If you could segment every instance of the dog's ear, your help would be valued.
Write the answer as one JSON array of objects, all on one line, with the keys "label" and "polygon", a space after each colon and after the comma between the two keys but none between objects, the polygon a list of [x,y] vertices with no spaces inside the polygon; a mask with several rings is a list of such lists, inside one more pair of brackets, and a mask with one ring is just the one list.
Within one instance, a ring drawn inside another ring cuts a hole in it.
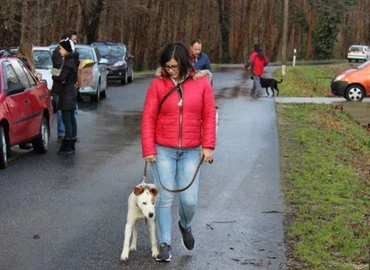
[{"label": "dog's ear", "polygon": [[134,189],[134,193],[137,197],[138,196],[144,192],[144,187],[140,185],[140,186],[135,187]]},{"label": "dog's ear", "polygon": [[149,192],[155,196],[159,193],[159,189],[157,188],[151,188],[150,187]]}]

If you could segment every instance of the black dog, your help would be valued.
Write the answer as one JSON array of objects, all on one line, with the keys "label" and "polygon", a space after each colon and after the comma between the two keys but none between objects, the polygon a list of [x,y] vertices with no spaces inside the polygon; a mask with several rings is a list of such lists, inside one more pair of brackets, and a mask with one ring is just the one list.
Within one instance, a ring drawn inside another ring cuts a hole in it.
[{"label": "black dog", "polygon": [[[266,89],[267,96],[269,96],[268,88],[271,88],[272,90],[272,96],[273,98],[275,93],[274,90],[278,91],[277,92],[277,96],[279,96],[278,82],[279,83],[283,82],[283,79],[280,80],[280,82],[274,79],[272,79],[264,78],[260,77],[260,82],[262,87]],[[252,81],[254,78],[252,75],[251,77]]]}]

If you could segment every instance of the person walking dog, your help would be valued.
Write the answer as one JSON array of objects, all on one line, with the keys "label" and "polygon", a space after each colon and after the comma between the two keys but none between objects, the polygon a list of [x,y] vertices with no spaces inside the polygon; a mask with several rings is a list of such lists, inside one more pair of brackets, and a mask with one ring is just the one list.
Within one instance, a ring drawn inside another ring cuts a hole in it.
[{"label": "person walking dog", "polygon": [[[142,153],[144,160],[151,163],[154,182],[160,191],[156,201],[156,219],[158,240],[160,245],[160,252],[156,259],[162,262],[169,262],[172,256],[171,251],[172,206],[175,195],[167,190],[177,188],[181,189],[187,186],[202,160],[206,162],[211,162],[216,144],[215,113],[215,100],[211,84],[205,76],[194,80],[195,71],[186,44],[179,42],[175,42],[166,45],[160,56],[160,63],[162,76],[155,78],[151,83],[147,92],[142,117],[141,131]],[[198,198],[199,173],[195,175],[193,184],[187,189],[179,194],[179,210],[180,218],[178,222],[178,226],[181,233],[183,243],[187,250],[193,250],[195,243],[191,225],[197,208]]]},{"label": "person walking dog", "polygon": [[258,44],[254,44],[254,50],[249,57],[247,62],[244,66],[244,69],[247,70],[251,67],[251,72],[254,78],[254,82],[252,91],[251,92],[251,96],[259,97],[262,96],[262,92],[263,90],[261,86],[260,79],[261,75],[263,75],[264,71],[264,66],[268,65],[268,60],[266,56],[263,51]]}]

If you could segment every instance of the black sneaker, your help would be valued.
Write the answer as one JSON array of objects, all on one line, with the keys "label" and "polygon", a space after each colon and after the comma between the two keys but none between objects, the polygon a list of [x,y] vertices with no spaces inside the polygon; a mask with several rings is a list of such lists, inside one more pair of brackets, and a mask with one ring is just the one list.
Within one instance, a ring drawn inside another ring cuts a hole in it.
[{"label": "black sneaker", "polygon": [[167,243],[161,243],[160,246],[160,251],[157,257],[156,256],[156,261],[165,262],[170,262],[171,260],[171,246],[167,245]]},{"label": "black sneaker", "polygon": [[182,235],[182,243],[184,247],[188,250],[192,250],[193,249],[195,244],[195,240],[193,236],[190,228],[186,230],[182,228],[179,220],[178,224],[180,229],[180,231]]}]

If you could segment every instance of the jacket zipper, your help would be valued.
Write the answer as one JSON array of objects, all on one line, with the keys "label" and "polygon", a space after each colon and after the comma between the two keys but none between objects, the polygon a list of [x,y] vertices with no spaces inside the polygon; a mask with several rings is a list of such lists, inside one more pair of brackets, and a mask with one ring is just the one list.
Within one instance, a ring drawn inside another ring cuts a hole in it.
[{"label": "jacket zipper", "polygon": [[179,127],[179,148],[183,147],[182,146],[182,130],[183,114],[183,93],[181,85],[179,88],[179,94],[180,100],[178,104],[178,105],[180,108]]}]

